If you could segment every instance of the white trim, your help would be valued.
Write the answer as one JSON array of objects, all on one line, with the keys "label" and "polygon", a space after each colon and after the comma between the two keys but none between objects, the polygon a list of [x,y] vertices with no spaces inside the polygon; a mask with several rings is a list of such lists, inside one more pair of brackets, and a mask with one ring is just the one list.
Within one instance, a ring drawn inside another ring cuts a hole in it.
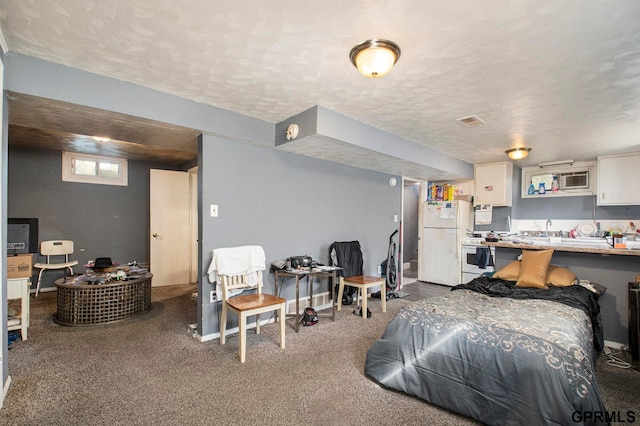
[{"label": "white trim", "polygon": [[[329,292],[322,292],[324,293],[314,294],[314,308],[318,311],[331,308],[331,302],[320,304],[319,303],[328,299],[329,297]],[[212,340],[219,339],[220,333],[218,332],[205,335],[200,335],[196,332],[193,332],[193,328],[189,325],[189,334],[192,334],[194,338],[198,339],[200,342],[204,342]],[[295,299],[287,300],[287,314],[295,313]],[[303,309],[308,306],[309,296],[300,299],[300,308]],[[268,324],[275,321],[275,319],[272,315],[268,320],[262,320],[260,325]],[[239,327],[235,327],[227,330],[227,335],[239,332]],[[247,324],[247,329],[255,328],[255,322]]]},{"label": "white trim", "polygon": [[8,374],[7,379],[3,387],[2,394],[0,400],[0,408],[2,408],[3,404],[5,398],[8,393],[9,388],[12,380],[10,374],[9,376]]},{"label": "white trim", "polygon": [[[313,305],[314,309],[321,310],[331,308],[331,302],[329,301],[330,295],[328,291],[318,294],[314,294],[314,298]],[[309,304],[310,296],[306,296],[299,299],[299,306],[300,310],[299,315],[303,313],[305,308],[310,306]],[[286,310],[287,314],[295,314],[295,306],[296,302],[294,298],[286,301]]]},{"label": "white trim", "polygon": [[[128,163],[127,159],[70,152],[62,151],[62,182],[71,182],[97,184],[123,186],[128,186]],[[119,170],[119,174],[118,178],[107,178],[99,176],[82,176],[74,173],[74,160],[81,160],[118,164]]]},{"label": "white trim", "polygon": [[[203,336],[198,334],[194,334],[194,338],[198,339],[200,342],[204,342],[212,340],[219,339],[220,337],[220,332],[208,334]],[[235,327],[226,330],[226,336],[239,332],[239,327]],[[260,324],[263,325],[275,322],[275,317],[271,317],[265,320],[261,320]],[[255,321],[251,323],[247,323],[247,329],[252,329],[256,327],[256,323]]]},{"label": "white trim", "polygon": [[[38,293],[53,292],[57,291],[57,287],[44,287],[46,288],[41,288]],[[34,294],[36,293],[36,289],[35,288],[31,288],[29,291],[30,294]]]},{"label": "white trim", "polygon": [[604,341],[604,345],[607,347],[615,349],[622,349],[627,345],[622,344],[622,343],[605,340]]}]

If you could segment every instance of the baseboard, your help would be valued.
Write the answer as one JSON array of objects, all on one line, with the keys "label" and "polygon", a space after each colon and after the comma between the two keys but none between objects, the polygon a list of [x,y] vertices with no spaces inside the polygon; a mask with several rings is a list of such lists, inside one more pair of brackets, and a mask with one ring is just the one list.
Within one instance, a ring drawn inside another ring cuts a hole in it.
[{"label": "baseboard", "polygon": [[604,343],[605,346],[614,349],[623,349],[621,348],[628,346],[621,343],[605,340]]},{"label": "baseboard", "polygon": [[[202,336],[197,333],[192,331],[192,324],[188,328],[189,334],[192,334],[194,338],[198,339],[200,342],[204,342],[221,338],[220,337],[220,332],[213,333]],[[265,319],[260,321],[261,326],[270,323],[275,322],[275,317],[271,315],[269,319]],[[234,327],[226,329],[226,335],[234,334],[239,332],[239,327]],[[247,330],[252,329],[256,327],[256,321],[247,324]]]},{"label": "baseboard", "polygon": [[5,397],[7,395],[11,382],[11,376],[9,375],[3,387],[2,394],[0,400],[0,408],[2,408]]},{"label": "baseboard", "polygon": [[[39,293],[52,292],[58,291],[56,287],[46,287],[44,288],[40,288]],[[36,288],[32,285],[30,291],[29,290],[30,294],[35,294],[36,292]]]},{"label": "baseboard", "polygon": [[[314,301],[313,305],[317,311],[318,310],[328,309],[332,307],[332,300],[328,291],[318,294],[314,294]],[[199,335],[196,330],[197,330],[196,324],[191,324],[188,328],[188,333],[201,342],[219,339],[220,333],[218,332],[205,335]],[[299,314],[302,314],[305,308],[309,306],[310,297],[308,296],[299,299]],[[295,299],[286,301],[286,314],[295,314]],[[261,320],[261,325],[268,324],[275,321],[275,319],[272,315],[268,320]],[[240,332],[237,326],[226,331],[227,335]],[[256,324],[255,322],[247,324],[247,329],[255,328]]]},{"label": "baseboard", "polygon": [[[331,308],[331,302],[332,304],[331,296],[328,291],[314,295],[313,305],[316,310],[320,310],[328,308]],[[299,314],[303,313],[305,308],[310,306],[310,297],[306,296],[299,299]],[[295,314],[295,307],[296,303],[295,299],[291,300],[287,300],[286,309],[287,314]]]}]

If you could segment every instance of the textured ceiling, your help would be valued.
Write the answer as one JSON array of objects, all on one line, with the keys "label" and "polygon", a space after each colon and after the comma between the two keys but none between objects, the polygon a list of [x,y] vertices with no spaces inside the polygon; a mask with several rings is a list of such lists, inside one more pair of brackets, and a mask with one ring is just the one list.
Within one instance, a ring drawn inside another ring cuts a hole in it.
[{"label": "textured ceiling", "polygon": [[[504,150],[522,144],[533,148],[530,155],[520,166],[561,159],[593,159],[598,155],[640,150],[640,2],[631,0],[493,0],[489,2],[418,0],[291,1],[133,0],[3,0],[0,4],[0,22],[7,50],[100,74],[276,123],[318,105],[382,130],[471,163],[505,160]],[[351,47],[367,38],[387,38],[401,45],[402,55],[391,74],[375,81],[361,77],[348,60]],[[455,119],[476,114],[486,123],[482,127],[466,128]],[[340,150],[339,141],[328,145]]]}]

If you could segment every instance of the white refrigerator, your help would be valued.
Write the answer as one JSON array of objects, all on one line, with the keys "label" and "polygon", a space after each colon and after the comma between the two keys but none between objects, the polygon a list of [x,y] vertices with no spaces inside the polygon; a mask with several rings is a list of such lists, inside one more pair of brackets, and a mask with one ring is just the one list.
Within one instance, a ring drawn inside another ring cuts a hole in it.
[{"label": "white refrigerator", "polygon": [[462,241],[467,229],[471,230],[473,226],[473,213],[471,201],[451,201],[449,202],[424,202],[422,210],[422,222],[421,226],[418,280],[451,286],[462,283],[462,261],[461,257]]}]

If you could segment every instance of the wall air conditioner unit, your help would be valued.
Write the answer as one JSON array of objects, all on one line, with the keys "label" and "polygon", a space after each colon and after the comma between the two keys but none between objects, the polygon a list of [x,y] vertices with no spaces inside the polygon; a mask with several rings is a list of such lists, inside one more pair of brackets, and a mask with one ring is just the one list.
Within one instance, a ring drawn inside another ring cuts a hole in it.
[{"label": "wall air conditioner unit", "polygon": [[559,173],[558,178],[558,185],[560,190],[583,189],[589,189],[589,173],[588,169],[583,171]]}]

